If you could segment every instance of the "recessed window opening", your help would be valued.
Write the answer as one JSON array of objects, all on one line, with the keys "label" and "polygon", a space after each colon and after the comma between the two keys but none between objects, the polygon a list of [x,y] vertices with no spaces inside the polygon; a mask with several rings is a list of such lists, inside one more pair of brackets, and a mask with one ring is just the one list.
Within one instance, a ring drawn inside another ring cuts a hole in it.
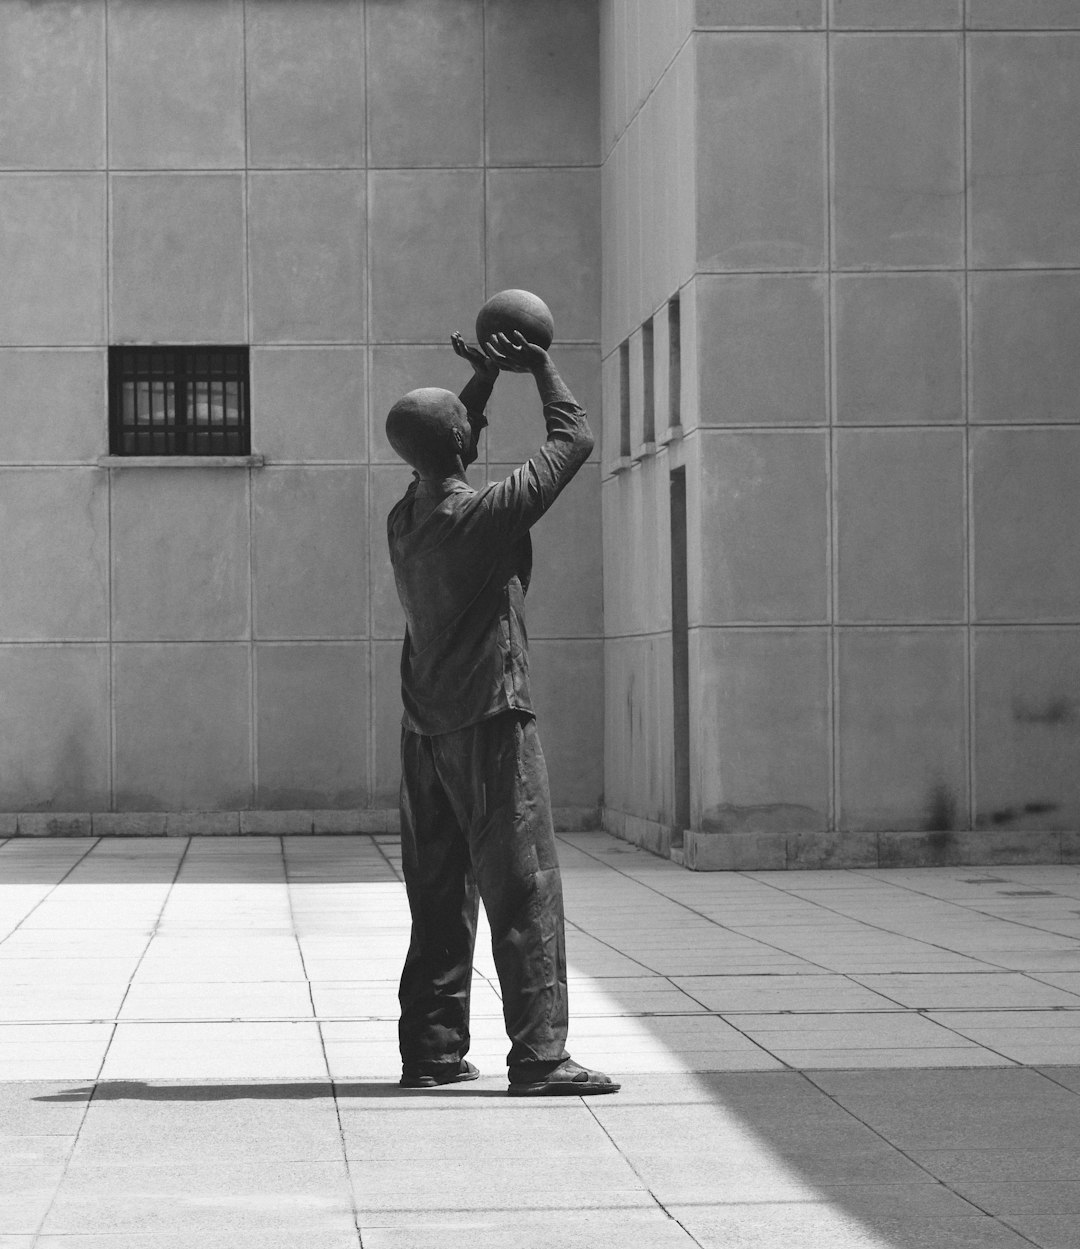
[{"label": "recessed window opening", "polygon": [[668,303],[669,373],[669,405],[668,418],[670,427],[678,427],[681,422],[681,356],[680,325],[680,299],[677,294]]},{"label": "recessed window opening", "polygon": [[684,468],[677,468],[670,475],[672,674],[674,725],[673,755],[674,769],[674,800],[673,821],[676,839],[690,824],[691,793],[690,772],[690,711],[686,474]]},{"label": "recessed window opening", "polygon": [[619,348],[619,374],[620,456],[625,458],[631,456],[630,409],[630,363],[629,340],[622,342]]},{"label": "recessed window opening", "polygon": [[113,346],[109,348],[109,400],[110,454],[125,456],[200,456],[249,455],[250,447],[249,347],[245,346]]},{"label": "recessed window opening", "polygon": [[654,331],[653,322],[651,318],[642,325],[643,373],[643,440],[646,444],[655,442],[655,405],[654,384],[655,370]]}]

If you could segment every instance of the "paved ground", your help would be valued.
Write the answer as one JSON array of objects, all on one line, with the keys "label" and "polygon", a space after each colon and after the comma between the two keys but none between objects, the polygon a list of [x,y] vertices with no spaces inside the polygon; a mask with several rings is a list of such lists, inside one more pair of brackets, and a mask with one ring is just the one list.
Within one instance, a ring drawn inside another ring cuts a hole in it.
[{"label": "paved ground", "polygon": [[478,960],[473,1057],[485,1074],[479,1083],[423,1094],[396,1090],[395,983],[407,938],[407,914],[392,837],[323,837],[215,839],[7,840],[0,851],[0,1249],[638,1249],[988,1249],[1080,1247],[1080,867],[693,874],[597,833],[562,837],[570,932],[572,1052],[624,1080],[619,1095],[534,1102],[506,1098],[498,992],[487,953]]}]

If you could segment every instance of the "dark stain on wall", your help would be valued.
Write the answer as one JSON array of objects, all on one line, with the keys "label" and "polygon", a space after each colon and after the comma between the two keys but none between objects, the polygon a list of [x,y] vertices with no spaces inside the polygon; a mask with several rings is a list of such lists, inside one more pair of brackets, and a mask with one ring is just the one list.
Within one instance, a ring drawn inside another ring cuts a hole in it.
[{"label": "dark stain on wall", "polygon": [[1051,814],[1059,809],[1060,804],[1048,801],[1030,801],[1019,807],[1007,806],[986,813],[978,818],[978,824],[981,828],[987,825],[1000,826],[1009,824],[1026,816]]},{"label": "dark stain on wall", "polygon": [[1021,723],[1039,724],[1051,726],[1057,726],[1071,723],[1077,719],[1077,704],[1075,700],[1062,694],[1042,701],[1029,701],[1019,697],[1014,698],[1012,706],[1014,720]]},{"label": "dark stain on wall", "polygon": [[933,834],[946,833],[959,827],[957,796],[944,781],[938,781],[930,790],[923,827],[923,831]]},{"label": "dark stain on wall", "polygon": [[1029,802],[1025,804],[1023,809],[1025,814],[1045,814],[1053,812],[1058,809],[1060,804],[1051,802],[1041,801],[1037,802]]}]

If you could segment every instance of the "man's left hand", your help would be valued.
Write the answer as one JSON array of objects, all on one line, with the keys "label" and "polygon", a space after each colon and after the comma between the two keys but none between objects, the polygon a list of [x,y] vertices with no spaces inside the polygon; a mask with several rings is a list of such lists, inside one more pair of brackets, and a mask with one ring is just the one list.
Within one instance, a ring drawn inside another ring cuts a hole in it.
[{"label": "man's left hand", "polygon": [[460,333],[454,332],[451,336],[451,344],[455,353],[460,357],[468,361],[472,366],[476,375],[484,380],[493,381],[497,378],[499,371],[499,364],[478,348],[465,343]]}]

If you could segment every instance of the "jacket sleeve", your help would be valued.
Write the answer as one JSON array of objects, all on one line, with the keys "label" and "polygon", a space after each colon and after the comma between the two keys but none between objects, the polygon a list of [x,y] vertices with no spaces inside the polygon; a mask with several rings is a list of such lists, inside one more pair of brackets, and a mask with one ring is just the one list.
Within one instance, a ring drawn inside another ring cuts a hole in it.
[{"label": "jacket sleeve", "polygon": [[594,445],[594,439],[584,410],[571,399],[558,399],[545,404],[543,409],[547,432],[546,440],[538,452],[506,478],[484,491],[483,507],[493,534],[500,545],[511,545],[521,538],[554,503],[559,494],[586,461]]}]

